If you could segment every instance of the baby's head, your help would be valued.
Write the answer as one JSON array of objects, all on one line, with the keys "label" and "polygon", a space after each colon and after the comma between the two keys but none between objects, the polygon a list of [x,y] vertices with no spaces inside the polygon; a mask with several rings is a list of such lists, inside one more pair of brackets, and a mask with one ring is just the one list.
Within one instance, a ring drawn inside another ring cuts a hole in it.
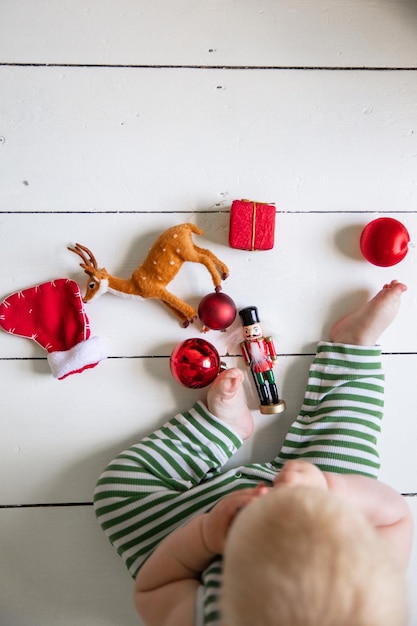
[{"label": "baby's head", "polygon": [[406,578],[384,544],[362,514],[356,512],[329,491],[313,487],[283,485],[254,501],[240,512],[232,526],[227,540],[224,558],[223,612],[224,626],[365,626],[404,626],[407,622]]}]

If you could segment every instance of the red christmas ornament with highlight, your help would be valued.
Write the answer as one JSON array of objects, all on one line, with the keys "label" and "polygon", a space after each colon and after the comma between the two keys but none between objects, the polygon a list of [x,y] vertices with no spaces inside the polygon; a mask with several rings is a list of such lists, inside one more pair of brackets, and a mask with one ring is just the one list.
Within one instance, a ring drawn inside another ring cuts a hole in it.
[{"label": "red christmas ornament with highlight", "polygon": [[227,295],[220,291],[216,291],[205,296],[201,301],[198,308],[198,315],[204,325],[203,331],[210,329],[215,330],[224,330],[232,324],[236,316],[236,306],[232,299]]},{"label": "red christmas ornament with highlight", "polygon": [[219,373],[221,368],[221,364],[219,355],[215,347],[210,343],[203,339],[197,338],[190,338],[180,343],[173,351],[170,358],[170,366],[171,372],[175,379],[181,384],[192,389],[199,389],[208,386],[216,377]]},{"label": "red christmas ornament with highlight", "polygon": [[408,231],[402,223],[392,218],[386,217],[382,217],[371,221],[363,230],[360,239],[360,246],[363,256],[371,263],[378,266],[385,267],[391,266],[396,264],[403,260],[409,250],[410,238]]}]

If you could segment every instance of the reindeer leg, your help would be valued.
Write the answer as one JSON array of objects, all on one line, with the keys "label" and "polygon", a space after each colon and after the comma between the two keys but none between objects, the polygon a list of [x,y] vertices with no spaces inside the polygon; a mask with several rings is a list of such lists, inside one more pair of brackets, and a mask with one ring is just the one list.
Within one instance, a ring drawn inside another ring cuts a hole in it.
[{"label": "reindeer leg", "polygon": [[165,306],[169,308],[176,317],[181,320],[183,326],[185,327],[197,319],[197,313],[195,309],[182,300],[161,287],[153,297],[159,299]]},{"label": "reindeer leg", "polygon": [[229,270],[227,266],[215,255],[209,250],[201,248],[195,245],[196,256],[195,261],[205,265],[212,277],[213,282],[216,288],[221,286],[221,280],[225,280],[229,274]]},{"label": "reindeer leg", "polygon": [[166,302],[162,300],[159,301],[169,310],[173,313],[175,317],[176,317],[180,320],[182,328],[187,328],[191,322],[175,308]]}]

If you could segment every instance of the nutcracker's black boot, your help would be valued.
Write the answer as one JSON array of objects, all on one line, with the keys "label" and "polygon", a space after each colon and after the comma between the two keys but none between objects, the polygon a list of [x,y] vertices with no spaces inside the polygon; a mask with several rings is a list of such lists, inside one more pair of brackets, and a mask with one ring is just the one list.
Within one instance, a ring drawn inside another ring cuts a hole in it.
[{"label": "nutcracker's black boot", "polygon": [[285,401],[279,399],[277,388],[276,384],[270,382],[269,386],[270,396],[267,392],[266,385],[262,386],[263,390],[262,399],[260,409],[261,414],[271,414],[280,413],[284,411],[286,407]]},{"label": "nutcracker's black boot", "polygon": [[267,405],[271,404],[271,400],[269,396],[268,391],[266,384],[260,384],[259,387],[259,392],[262,406],[263,405]]},{"label": "nutcracker's black boot", "polygon": [[270,393],[273,405],[274,404],[278,404],[280,401],[276,384],[274,383],[270,383],[269,386]]}]

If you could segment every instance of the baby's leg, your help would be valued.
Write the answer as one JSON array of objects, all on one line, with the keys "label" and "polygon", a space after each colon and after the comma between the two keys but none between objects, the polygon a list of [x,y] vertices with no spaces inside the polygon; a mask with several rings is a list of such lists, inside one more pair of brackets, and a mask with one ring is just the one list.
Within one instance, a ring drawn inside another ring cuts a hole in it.
[{"label": "baby's leg", "polygon": [[[142,564],[163,538],[198,512],[202,512],[213,506],[235,480],[234,476],[223,480],[221,469],[243,443],[238,433],[208,411],[204,403],[198,402],[189,411],[177,415],[160,428],[117,456],[106,468],[98,481],[94,495],[94,506],[96,515],[106,535],[124,561],[134,578]],[[218,382],[212,394],[214,404],[219,403],[219,412],[223,409],[226,415],[232,407],[239,408],[237,388],[241,386],[239,382],[234,382],[233,373],[226,377],[228,382]],[[213,487],[216,479],[222,484],[222,488]]]},{"label": "baby's leg", "polygon": [[310,368],[308,384],[300,414],[290,429],[280,453],[274,463],[280,468],[287,460],[299,458],[310,461],[325,471],[345,473],[357,473],[376,478],[379,468],[379,458],[377,444],[383,413],[384,376],[380,360],[380,348],[374,345],[379,336],[393,320],[398,312],[401,294],[407,288],[402,284],[394,281],[382,289],[375,297],[357,311],[345,317],[334,325],[331,334],[332,342],[321,342],[318,347],[317,354]]},{"label": "baby's leg", "polygon": [[244,392],[242,385],[244,377],[242,371],[237,368],[233,368],[220,373],[211,385],[207,395],[207,405],[210,412],[219,419],[229,426],[244,440],[251,436],[253,429],[253,419],[250,411],[247,405]]}]

